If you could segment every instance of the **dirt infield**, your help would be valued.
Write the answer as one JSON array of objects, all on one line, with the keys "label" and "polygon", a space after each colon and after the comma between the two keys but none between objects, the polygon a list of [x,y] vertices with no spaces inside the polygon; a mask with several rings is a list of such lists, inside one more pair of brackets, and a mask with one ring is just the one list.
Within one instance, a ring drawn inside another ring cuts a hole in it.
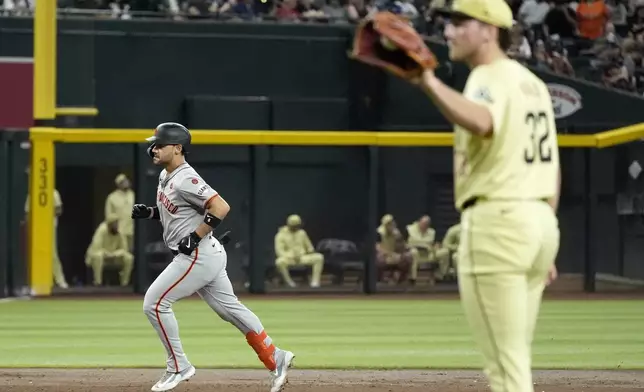
[{"label": "dirt infield", "polygon": [[[301,370],[293,369],[285,392],[333,392],[337,391],[372,392],[483,392],[489,390],[480,372],[470,371],[359,371]],[[40,369],[0,369],[0,390],[4,392],[101,392],[105,391],[136,392],[148,391],[160,375],[161,370],[134,369],[58,370]],[[535,392],[641,392],[644,385],[644,372],[626,371],[537,371],[535,375]],[[267,372],[255,370],[198,370],[194,378],[176,388],[176,392],[269,392]]]}]

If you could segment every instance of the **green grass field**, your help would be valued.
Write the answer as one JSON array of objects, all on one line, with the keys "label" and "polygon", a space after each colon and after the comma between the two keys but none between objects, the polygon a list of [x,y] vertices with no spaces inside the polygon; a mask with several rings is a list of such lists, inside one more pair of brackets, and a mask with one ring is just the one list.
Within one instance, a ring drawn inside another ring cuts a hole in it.
[{"label": "green grass field", "polygon": [[[275,300],[249,300],[244,302],[256,312],[277,344],[296,352],[298,368],[478,368],[481,362],[463,318],[459,302],[431,300],[325,300],[279,299]],[[158,338],[142,312],[142,299],[136,300],[41,300],[0,303],[0,367],[157,367],[164,364],[165,354]],[[534,364],[536,368],[579,369],[644,369],[644,301],[552,301],[544,303],[534,348]],[[184,347],[191,361],[198,367],[225,367],[260,368],[259,362],[241,334],[231,325],[222,321],[200,300],[183,300],[174,306],[181,330]]]}]

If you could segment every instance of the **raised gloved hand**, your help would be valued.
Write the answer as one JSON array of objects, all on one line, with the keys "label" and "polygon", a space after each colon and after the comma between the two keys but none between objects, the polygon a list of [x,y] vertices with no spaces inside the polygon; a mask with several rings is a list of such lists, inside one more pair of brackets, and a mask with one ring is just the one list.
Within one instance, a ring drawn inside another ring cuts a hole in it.
[{"label": "raised gloved hand", "polygon": [[387,11],[381,11],[360,23],[355,32],[352,51],[348,54],[350,58],[381,68],[398,76],[405,79],[412,79],[422,75],[425,70],[435,70],[438,65],[437,59],[411,24],[407,20],[400,16]]},{"label": "raised gloved hand", "polygon": [[131,215],[132,219],[148,219],[152,216],[153,212],[152,209],[144,204],[135,204],[133,207]]},{"label": "raised gloved hand", "polygon": [[200,241],[201,241],[201,237],[194,232],[191,232],[189,235],[183,238],[179,242],[178,247],[178,251],[182,253],[187,255],[191,255],[193,251],[197,248]]}]

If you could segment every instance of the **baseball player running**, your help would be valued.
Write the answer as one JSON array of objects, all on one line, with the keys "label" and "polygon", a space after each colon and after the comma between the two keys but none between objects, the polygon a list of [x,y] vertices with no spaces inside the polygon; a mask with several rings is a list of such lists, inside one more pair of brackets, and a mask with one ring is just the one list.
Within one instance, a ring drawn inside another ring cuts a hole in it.
[{"label": "baseball player running", "polygon": [[534,392],[531,371],[531,347],[544,287],[556,274],[554,262],[559,246],[559,229],[556,215],[561,181],[555,119],[550,96],[546,85],[524,66],[506,56],[505,51],[510,45],[510,30],[513,24],[512,12],[505,0],[455,0],[449,10],[444,10],[449,20],[444,32],[451,60],[465,62],[471,70],[462,95],[439,80],[432,70],[425,70],[421,76],[411,81],[419,84],[447,119],[454,124],[454,161],[455,205],[461,212],[461,236],[458,274],[461,299],[466,317],[484,358],[484,368],[493,392]]},{"label": "baseball player running", "polygon": [[224,199],[204,181],[185,160],[186,148],[191,143],[191,135],[185,127],[177,123],[164,123],[157,126],[154,136],[147,139],[151,144],[147,151],[155,164],[165,168],[160,174],[155,207],[135,203],[131,218],[161,220],[164,241],[174,255],[174,259],[151,285],[145,295],[143,311],[157,332],[167,352],[167,370],[151,391],[168,391],[195,375],[195,368],[184,353],[180,339],[177,321],[172,310],[173,303],[196,292],[219,316],[239,329],[264,365],[270,371],[271,383],[271,392],[281,391],[287,382],[287,373],[294,358],[294,354],[276,347],[255,314],[238,301],[226,272],[227,257],[223,246],[214,235],[214,231],[231,209]]}]

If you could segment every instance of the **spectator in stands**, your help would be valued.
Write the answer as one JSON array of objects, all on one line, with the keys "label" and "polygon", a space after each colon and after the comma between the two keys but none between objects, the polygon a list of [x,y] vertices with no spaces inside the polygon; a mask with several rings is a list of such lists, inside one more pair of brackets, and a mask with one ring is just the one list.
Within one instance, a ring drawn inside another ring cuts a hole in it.
[{"label": "spectator in stands", "polygon": [[632,30],[629,36],[632,36],[635,40],[637,42],[641,45],[644,45],[644,25],[639,25],[641,26],[633,26]]},{"label": "spectator in stands", "polygon": [[559,46],[553,49],[551,53],[551,62],[550,67],[553,72],[562,75],[573,77],[575,76],[575,72],[568,58],[567,51],[563,47]]},{"label": "spectator in stands", "polygon": [[546,39],[551,36],[555,35],[558,36],[563,40],[572,39],[576,37],[577,24],[575,11],[565,2],[553,2],[550,3],[551,7],[544,20],[542,39]]},{"label": "spectator in stands", "polygon": [[618,89],[627,90],[633,90],[633,84],[631,80],[627,69],[623,62],[617,60],[609,64],[605,69],[602,79],[605,86]]},{"label": "spectator in stands", "polygon": [[610,18],[610,12],[604,0],[581,0],[576,10],[578,26],[579,36],[590,41],[597,39],[605,34],[605,27]]},{"label": "spectator in stands", "polygon": [[534,59],[535,65],[537,69],[546,70],[550,69],[551,60],[550,56],[546,50],[545,44],[543,40],[539,39],[535,44],[534,55]]},{"label": "spectator in stands", "polygon": [[33,12],[35,4],[35,0],[4,0],[4,4],[2,4],[5,11],[9,14],[20,16],[24,16],[29,15]]},{"label": "spectator in stands", "polygon": [[314,20],[323,19],[328,18],[325,14],[317,4],[312,0],[299,0],[296,9],[302,18]]},{"label": "spectator in stands", "polygon": [[211,13],[214,9],[218,16],[225,19],[242,20],[252,20],[255,16],[255,10],[253,6],[252,0],[224,0],[220,5],[211,5],[210,10]]},{"label": "spectator in stands", "polygon": [[110,8],[113,12],[112,16],[123,19],[128,19],[138,12],[155,13],[165,13],[174,19],[179,20],[183,19],[182,13],[192,18],[197,17],[207,17],[209,13],[208,8],[214,0],[72,0],[76,2],[103,2],[109,5],[105,8]]},{"label": "spectator in stands", "polygon": [[180,20],[181,19],[180,12],[180,0],[162,0],[160,6],[161,4],[161,9],[165,10],[172,18],[176,20]]},{"label": "spectator in stands", "polygon": [[546,0],[525,0],[519,9],[517,17],[520,24],[524,25],[528,31],[531,31],[534,35],[531,34],[531,38],[540,37],[541,27],[544,22],[546,16],[550,10],[551,6]]},{"label": "spectator in stands", "polygon": [[326,4],[322,8],[322,10],[327,17],[329,18],[332,23],[348,23],[348,15],[345,9],[341,4],[340,0],[326,0]]},{"label": "spectator in stands", "polygon": [[189,18],[205,18],[210,16],[210,8],[213,6],[214,2],[210,0],[183,0],[185,1],[181,4],[181,8],[184,13],[188,15]]},{"label": "spectator in stands", "polygon": [[289,21],[296,21],[299,19],[300,15],[297,8],[298,4],[297,0],[282,0],[281,4],[276,8],[275,12],[275,16],[278,20]]},{"label": "spectator in stands", "polygon": [[401,283],[406,281],[413,261],[413,257],[410,249],[408,249],[402,234],[397,227],[395,220],[391,214],[386,214],[381,219],[381,224],[377,229],[376,253],[378,276],[378,281],[383,281],[388,280],[393,283]]},{"label": "spectator in stands", "polygon": [[641,90],[642,86],[641,87],[640,79],[644,74],[642,71],[643,67],[642,60],[644,53],[644,46],[632,38],[626,38],[622,45],[622,52],[624,64],[627,70],[629,75],[632,79],[636,89]]},{"label": "spectator in stands", "polygon": [[412,22],[412,23],[416,21],[419,16],[419,12],[413,3],[413,0],[396,0],[392,1],[388,1],[381,9],[387,10],[393,13],[398,14],[403,16]]},{"label": "spectator in stands", "polygon": [[644,1],[639,0],[641,1],[632,8],[631,18],[630,25],[632,26],[632,30],[636,30],[644,27]]},{"label": "spectator in stands", "polygon": [[276,267],[287,285],[291,287],[297,287],[290,275],[289,268],[296,265],[303,265],[312,266],[312,270],[310,284],[312,288],[320,287],[321,277],[323,271],[324,261],[324,256],[320,253],[316,252],[306,232],[302,227],[302,223],[301,218],[297,215],[290,215],[287,219],[286,225],[279,228],[274,240],[274,244],[276,259]]},{"label": "spectator in stands", "polygon": [[436,11],[446,7],[446,0],[431,0],[428,7],[423,11],[424,18],[426,25],[425,29],[429,35],[443,39],[443,34],[445,26],[445,20],[443,16]]},{"label": "spectator in stands", "polygon": [[235,0],[235,3],[232,5],[230,14],[234,18],[245,20],[251,20],[254,16],[254,11],[253,7],[252,0]]},{"label": "spectator in stands", "polygon": [[643,5],[644,5],[644,1],[640,0],[623,0],[626,4],[628,12],[628,15],[629,19],[633,17],[638,6]]},{"label": "spectator in stands", "polygon": [[[513,39],[509,54],[516,59],[560,74],[571,75],[577,74],[607,86],[644,90],[644,72],[642,68],[644,16],[644,0],[582,0],[578,2],[566,0],[507,0],[519,22],[513,31]],[[168,16],[176,19],[191,18],[231,18],[243,20],[261,20],[265,14],[283,21],[317,20],[338,23],[357,23],[375,11],[385,9],[405,15],[419,28],[438,40],[442,39],[445,21],[435,10],[449,5],[451,0],[206,0],[57,0],[59,8],[66,8],[65,12],[72,13],[82,8],[87,16],[87,10],[94,9],[101,10],[95,14],[127,19],[140,16],[142,11],[148,11],[144,15]],[[0,0],[0,11],[5,15],[31,15],[36,0]],[[628,82],[623,79],[626,71]],[[580,51],[587,56],[579,56]]]},{"label": "spectator in stands", "polygon": [[130,5],[128,0],[110,0],[109,6],[112,12],[111,14],[112,18],[123,19],[128,20],[126,19],[131,19],[130,9]]},{"label": "spectator in stands", "polygon": [[605,35],[596,39],[590,49],[581,51],[582,56],[583,55],[591,56],[591,65],[597,69],[602,69],[613,64],[621,59],[621,54],[622,50],[620,44],[621,39],[614,33],[614,28],[612,24],[608,23],[605,30]]},{"label": "spectator in stands", "polygon": [[120,286],[127,286],[129,284],[134,263],[134,258],[132,254],[128,249],[127,241],[125,237],[119,230],[119,216],[112,215],[107,217],[98,227],[95,232],[91,243],[86,253],[85,264],[93,270],[93,283],[96,287],[102,285],[103,270],[106,265],[115,265],[119,270]]},{"label": "spectator in stands", "polygon": [[371,4],[367,3],[370,0],[349,0],[345,8],[347,13],[348,21],[352,23],[357,23],[369,15],[377,11],[377,8],[373,7]]},{"label": "spectator in stands", "polygon": [[517,60],[522,61],[526,61],[532,58],[532,50],[529,42],[527,37],[524,33],[523,28],[520,24],[516,24],[512,29],[511,41],[511,45],[507,52],[509,56]]},{"label": "spectator in stands", "polygon": [[236,0],[220,0],[213,2],[209,9],[210,12],[215,14],[223,19],[234,18],[234,13],[233,8],[236,4]]},{"label": "spectator in stands", "polygon": [[610,16],[610,22],[614,25],[616,32],[619,36],[625,37],[628,33],[628,10],[625,4],[620,0],[608,0],[606,4],[608,8]]},{"label": "spectator in stands", "polygon": [[227,2],[223,0],[211,0],[208,5],[208,9],[207,10],[208,16],[213,18],[218,16],[221,9]]}]

